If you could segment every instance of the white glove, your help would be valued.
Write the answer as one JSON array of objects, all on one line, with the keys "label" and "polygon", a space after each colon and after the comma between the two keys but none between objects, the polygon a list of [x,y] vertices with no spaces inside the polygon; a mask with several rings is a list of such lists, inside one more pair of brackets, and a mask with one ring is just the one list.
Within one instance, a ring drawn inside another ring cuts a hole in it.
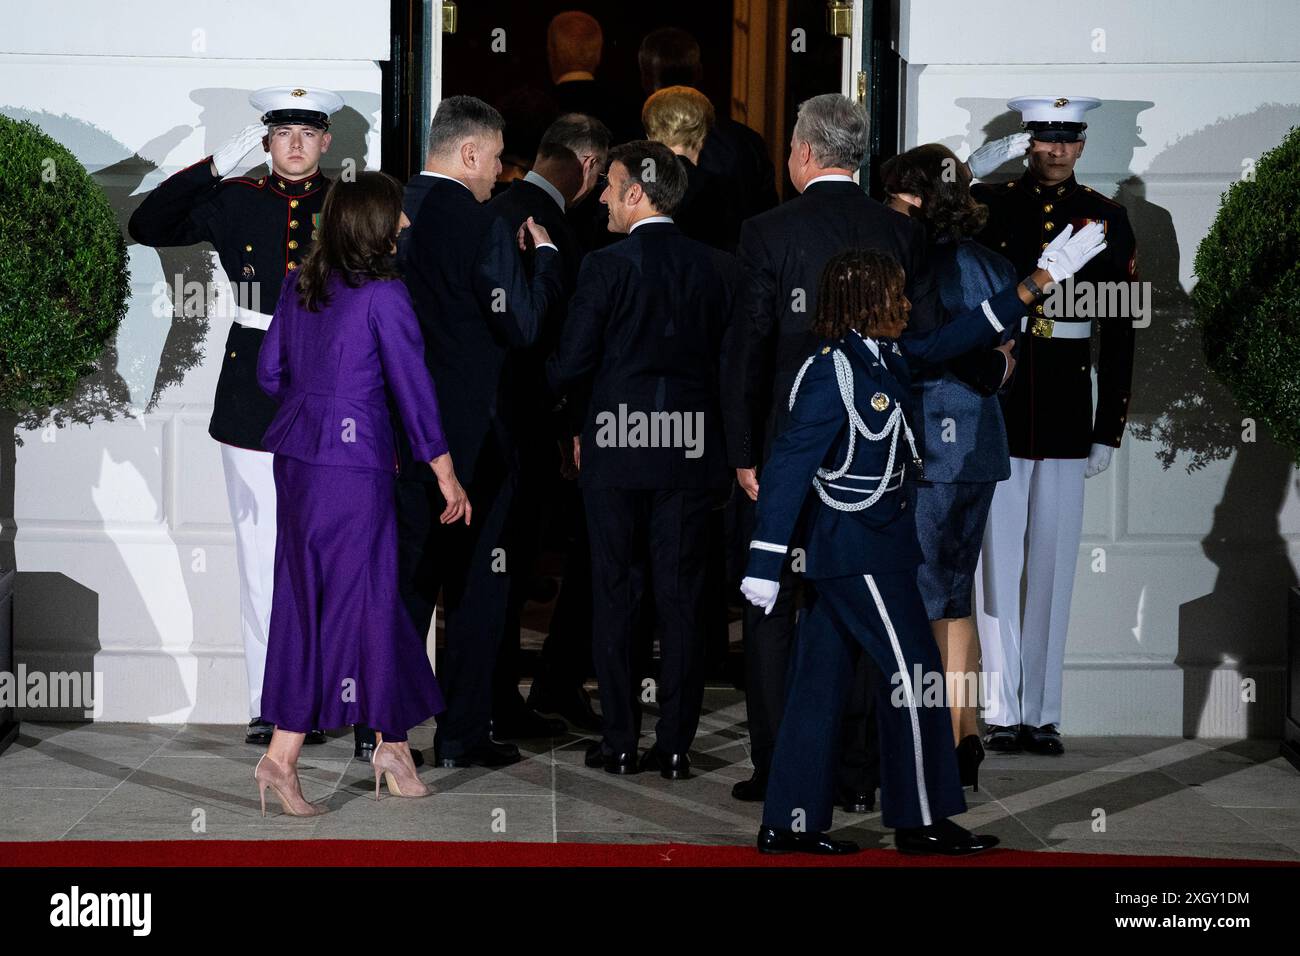
[{"label": "white glove", "polygon": [[1114,450],[1111,446],[1100,444],[1092,444],[1085,468],[1084,474],[1085,478],[1090,478],[1104,471],[1109,467]]},{"label": "white glove", "polygon": [[1078,272],[1085,265],[1106,248],[1105,231],[1102,224],[1094,221],[1089,223],[1077,233],[1073,234],[1073,224],[1068,225],[1043,251],[1037,263],[1038,268],[1047,270],[1055,282],[1060,282]]},{"label": "white glove", "polygon": [[967,162],[973,177],[979,179],[989,175],[1009,160],[1021,157],[1028,151],[1031,135],[1027,132],[1019,132],[997,139],[987,143],[972,152]]},{"label": "white glove", "polygon": [[780,584],[776,581],[751,577],[744,577],[740,586],[742,594],[755,606],[763,608],[766,614],[770,614],[777,599]]},{"label": "white glove", "polygon": [[242,159],[256,146],[260,145],[261,140],[267,131],[262,123],[247,126],[214,152],[212,162],[219,176],[224,177],[236,169]]}]

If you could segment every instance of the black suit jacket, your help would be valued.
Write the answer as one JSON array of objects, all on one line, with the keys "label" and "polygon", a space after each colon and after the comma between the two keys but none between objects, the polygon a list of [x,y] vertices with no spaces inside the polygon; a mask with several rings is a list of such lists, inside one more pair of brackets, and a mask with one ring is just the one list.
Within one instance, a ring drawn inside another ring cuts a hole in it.
[{"label": "black suit jacket", "polygon": [[614,245],[589,254],[583,263],[557,352],[546,365],[553,387],[561,391],[572,382],[594,375],[582,436],[580,483],[585,487],[660,488],[724,487],[728,480],[719,394],[721,348],[732,311],[736,278],[734,258],[685,236],[674,223],[647,223]]},{"label": "black suit jacket", "polygon": [[729,455],[731,467],[754,467],[765,458],[767,449],[788,420],[788,400],[794,377],[817,341],[810,331],[822,272],[830,257],[843,250],[862,248],[887,252],[897,259],[907,274],[905,293],[913,305],[908,329],[923,333],[936,327],[946,318],[927,264],[924,228],[917,223],[870,198],[854,182],[826,181],[809,185],[801,195],[742,224],[738,253],[742,282],[738,312],[727,346],[729,371],[725,387]]},{"label": "black suit jacket", "polygon": [[688,183],[686,192],[673,217],[681,230],[688,236],[729,253],[735,253],[741,219],[739,195],[734,182],[694,164],[686,156],[680,156],[679,160],[686,171]]},{"label": "black suit jacket", "polygon": [[[513,233],[504,221],[479,204],[467,187],[453,180],[416,174],[430,184],[413,183],[426,192],[400,251],[403,270],[424,335],[425,359],[435,383],[445,432],[456,470],[462,484],[473,480],[476,465],[490,438],[509,468],[516,467],[512,406],[503,384],[503,369],[510,349],[527,347],[537,340],[545,314],[562,289],[556,250],[537,249],[533,278],[527,277]],[[434,481],[428,465],[403,459],[402,477]]]},{"label": "black suit jacket", "polygon": [[[564,211],[545,190],[535,184],[521,179],[515,181],[487,203],[488,211],[503,220],[513,235],[529,216],[545,228],[559,250],[559,270],[562,280],[562,288],[545,315],[537,342],[527,348],[512,350],[507,358],[506,385],[519,412],[517,420],[527,428],[537,428],[546,434],[533,436],[548,443],[553,437],[568,437],[581,427],[581,422],[573,422],[570,429],[568,417],[553,418],[550,414],[557,402],[546,383],[545,360],[557,347],[569,300],[575,289],[583,251]],[[526,272],[530,277],[535,273],[536,257],[530,242],[530,250],[523,255]]]},{"label": "black suit jacket", "polygon": [[574,79],[553,86],[552,97],[558,115],[569,113],[580,113],[592,116],[603,122],[610,131],[614,144],[642,138],[643,132],[640,120],[641,100],[617,91],[616,85],[601,79]]},{"label": "black suit jacket", "polygon": [[708,133],[701,151],[699,167],[733,182],[738,196],[740,217],[746,219],[775,207],[778,202],[775,184],[775,170],[761,135],[747,126],[726,116],[720,116]]}]

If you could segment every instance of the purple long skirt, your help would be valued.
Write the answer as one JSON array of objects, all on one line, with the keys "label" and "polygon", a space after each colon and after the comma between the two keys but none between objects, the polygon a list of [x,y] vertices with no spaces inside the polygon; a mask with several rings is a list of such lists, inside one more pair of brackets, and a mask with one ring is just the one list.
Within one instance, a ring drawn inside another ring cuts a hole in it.
[{"label": "purple long skirt", "polygon": [[394,474],[376,470],[317,465],[276,454],[273,467],[277,498],[277,527],[274,586],[261,715],[281,729],[298,732],[365,724],[395,739],[404,739],[408,730],[444,710],[444,701],[425,652],[424,635],[419,635],[398,594],[398,554]]}]

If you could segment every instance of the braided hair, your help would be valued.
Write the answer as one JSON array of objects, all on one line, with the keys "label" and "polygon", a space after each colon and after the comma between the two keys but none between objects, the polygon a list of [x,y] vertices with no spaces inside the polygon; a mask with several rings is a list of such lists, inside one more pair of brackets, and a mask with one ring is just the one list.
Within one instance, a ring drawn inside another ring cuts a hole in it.
[{"label": "braided hair", "polygon": [[836,254],[827,262],[820,279],[815,317],[811,325],[812,332],[820,338],[839,339],[854,329],[865,335],[873,335],[878,323],[888,323],[897,317],[902,307],[904,284],[904,270],[891,255],[874,250],[851,249]]}]

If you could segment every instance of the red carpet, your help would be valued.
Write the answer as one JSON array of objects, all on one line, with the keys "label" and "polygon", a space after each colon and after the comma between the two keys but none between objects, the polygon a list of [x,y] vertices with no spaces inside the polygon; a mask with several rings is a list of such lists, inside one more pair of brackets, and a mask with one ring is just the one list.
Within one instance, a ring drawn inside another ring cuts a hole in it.
[{"label": "red carpet", "polygon": [[998,849],[972,858],[908,857],[891,850],[871,849],[848,857],[828,858],[801,854],[766,856],[749,847],[682,844],[646,845],[348,840],[254,841],[228,840],[197,840],[189,841],[77,841],[0,843],[0,867],[198,867],[202,866],[313,867],[652,867],[1025,867],[1298,866],[1284,861],[1227,860],[1190,857],[1063,853]]}]

